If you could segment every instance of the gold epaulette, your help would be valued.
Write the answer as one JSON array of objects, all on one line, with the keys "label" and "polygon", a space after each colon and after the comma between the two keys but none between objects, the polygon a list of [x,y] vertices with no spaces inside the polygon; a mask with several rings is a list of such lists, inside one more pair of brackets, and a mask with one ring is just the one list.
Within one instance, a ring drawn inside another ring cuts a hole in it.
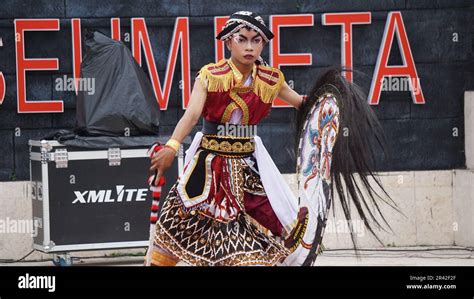
[{"label": "gold epaulette", "polygon": [[285,81],[284,75],[279,69],[267,66],[258,65],[257,75],[254,86],[254,91],[261,99],[265,103],[271,103],[275,99],[282,87]]},{"label": "gold epaulette", "polygon": [[[207,87],[207,91],[212,92],[221,92],[226,91],[233,87],[234,81],[232,69],[225,58],[216,63],[210,63],[202,67],[199,72],[198,76],[202,82],[204,87]],[[279,69],[267,66],[258,65],[256,77],[254,84],[253,90],[256,95],[259,96],[264,103],[271,103],[278,94],[285,81],[284,75]]]},{"label": "gold epaulette", "polygon": [[198,76],[203,83],[206,88],[207,85],[207,91],[214,92],[219,92],[226,91],[230,89],[233,83],[233,74],[231,69],[226,60],[223,59],[216,63],[210,63],[202,67],[199,72]]}]

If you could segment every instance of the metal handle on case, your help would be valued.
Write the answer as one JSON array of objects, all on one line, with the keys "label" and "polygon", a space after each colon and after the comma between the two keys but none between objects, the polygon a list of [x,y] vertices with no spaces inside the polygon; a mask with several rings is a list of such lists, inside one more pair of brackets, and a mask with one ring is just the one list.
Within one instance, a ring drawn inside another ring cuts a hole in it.
[{"label": "metal handle on case", "polygon": [[120,166],[121,164],[121,149],[119,148],[109,148],[108,150],[108,154],[109,166]]}]

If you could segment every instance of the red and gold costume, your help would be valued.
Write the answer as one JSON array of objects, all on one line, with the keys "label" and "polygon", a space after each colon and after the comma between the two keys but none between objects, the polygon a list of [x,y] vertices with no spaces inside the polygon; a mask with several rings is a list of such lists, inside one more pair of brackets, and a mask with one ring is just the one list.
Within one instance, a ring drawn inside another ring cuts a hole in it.
[{"label": "red and gold costume", "polygon": [[[257,162],[254,156],[255,146],[253,137],[236,137],[205,134],[195,138],[194,143],[199,142],[199,148],[187,153],[193,157],[187,159],[183,173],[171,190],[166,199],[156,226],[152,264],[171,264],[179,259],[191,265],[274,265],[283,260],[289,253],[279,238],[287,233],[275,214],[270,204],[260,177]],[[252,73],[251,85],[244,86],[242,75],[230,60],[223,59],[217,63],[210,63],[200,70],[198,77],[207,90],[207,97],[202,114],[205,121],[223,124],[229,122],[233,113],[240,109],[240,125],[256,125],[268,114],[274,100],[285,81],[282,72],[275,68],[255,64]]]},{"label": "red and gold costume", "polygon": [[[376,204],[373,194],[377,194],[366,179],[369,175],[381,186],[369,166],[370,159],[367,155],[369,142],[362,136],[376,129],[376,117],[368,108],[362,92],[357,86],[346,81],[340,69],[332,68],[325,72],[317,82],[299,108],[299,140],[296,171],[298,196],[293,193],[271,158],[258,135],[253,133],[240,137],[215,129],[224,126],[256,125],[268,114],[272,104],[285,82],[284,76],[278,69],[266,66],[260,56],[258,64],[254,64],[251,76],[244,82],[242,75],[229,59],[205,65],[200,71],[198,77],[208,93],[202,113],[204,119],[202,132],[198,132],[186,154],[184,171],[168,195],[156,224],[147,258],[147,264],[158,265],[174,265],[181,261],[187,264],[224,266],[237,265],[313,265],[319,252],[332,200],[332,179],[337,178],[335,188],[343,205],[355,204],[359,213],[363,208],[361,201],[367,207],[354,174],[364,177],[361,187],[367,191],[372,202]],[[224,41],[237,36],[242,28],[255,31],[267,42],[272,39],[273,35],[260,16],[248,11],[238,11],[230,16],[225,26],[215,38]],[[345,118],[347,130],[357,133],[336,143],[339,130],[339,118]],[[330,169],[334,154],[339,163],[335,171]],[[344,209],[346,220],[350,220],[350,211]],[[370,230],[366,218],[362,212],[361,217]],[[361,113],[352,115],[353,110]]]}]

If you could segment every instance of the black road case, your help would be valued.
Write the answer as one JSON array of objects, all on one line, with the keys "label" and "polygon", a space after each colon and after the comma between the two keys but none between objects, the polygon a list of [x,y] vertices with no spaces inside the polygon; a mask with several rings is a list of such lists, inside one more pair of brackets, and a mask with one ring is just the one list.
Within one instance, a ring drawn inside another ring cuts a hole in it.
[{"label": "black road case", "polygon": [[[46,253],[62,253],[72,251],[144,247],[148,246],[149,234],[151,198],[148,183],[150,160],[147,154],[148,147],[125,149],[117,147],[104,150],[95,150],[66,146],[56,141],[42,140],[30,140],[30,170],[33,217],[38,226],[38,231],[33,241],[33,248]],[[162,201],[182,170],[183,164],[183,148],[181,148],[173,166],[165,173],[167,182],[162,191]]]}]

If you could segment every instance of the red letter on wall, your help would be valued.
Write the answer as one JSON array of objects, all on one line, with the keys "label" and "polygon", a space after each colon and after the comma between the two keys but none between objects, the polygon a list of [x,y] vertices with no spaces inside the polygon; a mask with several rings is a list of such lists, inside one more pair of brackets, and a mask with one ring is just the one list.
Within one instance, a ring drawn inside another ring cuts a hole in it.
[{"label": "red letter on wall", "polygon": [[[215,39],[215,62],[217,62],[225,58],[225,45],[222,41]],[[228,16],[221,16],[219,17],[215,17],[214,20],[214,38],[219,33],[220,33],[223,28],[224,28],[225,24],[229,18]]]},{"label": "red letter on wall", "polygon": [[73,66],[73,77],[74,77],[76,96],[78,93],[78,85],[80,76],[81,68],[82,56],[81,33],[81,20],[75,18],[71,20],[72,40],[72,44]]},{"label": "red letter on wall", "polygon": [[[401,14],[400,12],[389,12],[380,49],[369,95],[369,103],[372,105],[378,105],[379,103],[383,80],[386,76],[408,77],[413,101],[416,104],[424,104],[425,101],[419,81],[415,65]],[[395,32],[397,33],[397,38],[401,54],[403,61],[403,65],[399,66],[388,66],[388,61]]]},{"label": "red letter on wall", "polygon": [[6,86],[4,76],[2,72],[0,72],[0,106],[3,103],[6,92]]},{"label": "red letter on wall", "polygon": [[155,95],[160,106],[160,110],[166,110],[168,106],[172,81],[174,74],[179,46],[181,42],[181,67],[183,84],[182,85],[182,104],[184,109],[187,107],[190,95],[190,62],[188,17],[179,17],[176,21],[167,64],[164,87],[164,93],[162,90],[153,54],[145,21],[143,18],[132,18],[132,52],[135,59],[141,67],[142,63],[140,45],[143,44],[146,59]]},{"label": "red letter on wall", "polygon": [[[362,12],[360,13],[328,13],[322,15],[322,25],[341,25],[341,65],[351,70],[352,70],[353,66],[352,57],[353,59],[352,46],[352,24],[371,24],[371,12]],[[353,82],[353,72],[345,72],[345,76],[348,81]]]},{"label": "red letter on wall", "polygon": [[59,19],[18,19],[14,21],[15,31],[16,55],[17,90],[18,113],[38,113],[59,112],[63,112],[63,101],[28,101],[26,98],[26,71],[33,70],[59,70],[59,62],[57,58],[29,59],[25,59],[25,54],[24,31],[59,31]]},{"label": "red letter on wall", "polygon": [[[270,16],[270,28],[274,35],[274,37],[270,42],[270,63],[273,67],[280,68],[280,66],[299,65],[312,65],[312,53],[292,53],[280,54],[280,41],[279,33],[280,27],[289,27],[312,26],[314,25],[314,16],[311,14],[302,14],[300,15],[276,15]],[[292,107],[280,99],[276,98],[273,104],[273,107]]]},{"label": "red letter on wall", "polygon": [[119,41],[121,40],[120,23],[120,18],[111,18],[111,36],[113,40]]}]

